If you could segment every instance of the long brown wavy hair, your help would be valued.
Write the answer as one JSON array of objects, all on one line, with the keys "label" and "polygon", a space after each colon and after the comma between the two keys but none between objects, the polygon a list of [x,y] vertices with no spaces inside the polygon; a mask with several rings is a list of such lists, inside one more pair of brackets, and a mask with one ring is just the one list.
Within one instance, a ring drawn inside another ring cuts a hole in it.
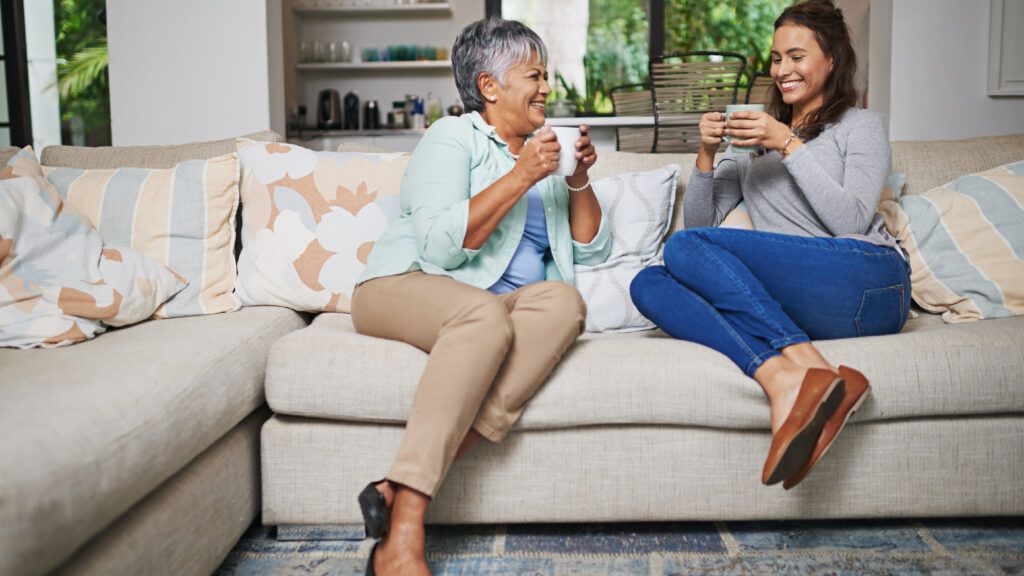
[{"label": "long brown wavy hair", "polygon": [[[856,106],[858,97],[854,79],[857,68],[856,57],[852,44],[849,30],[844,20],[842,11],[829,0],[809,0],[785,9],[773,25],[776,30],[786,24],[795,24],[811,30],[826,57],[831,58],[833,66],[824,86],[822,106],[810,115],[803,126],[796,127],[800,136],[805,140],[816,138],[827,125],[837,122],[849,108]],[[788,124],[792,123],[793,107],[784,102],[778,85],[773,82],[769,95],[767,111],[780,121]]]}]

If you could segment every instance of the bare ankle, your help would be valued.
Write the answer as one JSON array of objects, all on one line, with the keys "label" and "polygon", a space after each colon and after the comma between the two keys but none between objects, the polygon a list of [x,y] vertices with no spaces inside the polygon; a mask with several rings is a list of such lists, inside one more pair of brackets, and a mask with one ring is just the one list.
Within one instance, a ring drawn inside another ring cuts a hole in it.
[{"label": "bare ankle", "polygon": [[829,362],[813,344],[808,342],[787,346],[779,351],[786,358],[798,365],[804,368],[817,368],[829,370],[833,372],[838,372],[838,369]]}]

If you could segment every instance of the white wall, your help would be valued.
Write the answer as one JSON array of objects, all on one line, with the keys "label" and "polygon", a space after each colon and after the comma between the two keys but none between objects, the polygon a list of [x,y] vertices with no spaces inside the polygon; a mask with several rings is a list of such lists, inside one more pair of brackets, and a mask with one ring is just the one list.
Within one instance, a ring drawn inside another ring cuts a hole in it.
[{"label": "white wall", "polygon": [[57,88],[56,53],[53,2],[33,2],[25,2],[26,54],[27,60],[33,142],[33,146],[38,153],[47,146],[61,143],[61,131],[59,101],[59,94]]},{"label": "white wall", "polygon": [[[115,145],[170,144],[226,138],[273,127],[283,129],[283,113],[280,62],[271,60],[268,21],[279,28],[280,0],[107,0],[112,138]],[[275,85],[271,90],[271,78],[276,76]]]},{"label": "white wall", "polygon": [[[987,79],[990,13],[990,0],[891,0],[891,74],[888,98],[883,95],[875,102],[888,100],[890,138],[895,141],[906,140],[958,139],[979,136],[1024,133],[1024,98],[995,98],[987,96]],[[872,67],[871,92],[874,101],[877,88],[885,88],[875,83],[875,71]],[[873,13],[872,50],[878,45]],[[874,0],[871,11],[882,8],[889,2]]]}]

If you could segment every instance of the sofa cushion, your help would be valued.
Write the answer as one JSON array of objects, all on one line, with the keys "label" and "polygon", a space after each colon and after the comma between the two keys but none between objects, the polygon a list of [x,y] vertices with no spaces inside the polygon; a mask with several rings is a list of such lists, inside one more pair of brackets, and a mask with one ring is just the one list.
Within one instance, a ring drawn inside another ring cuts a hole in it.
[{"label": "sofa cushion", "polygon": [[[44,149],[41,156],[41,163],[45,166],[90,169],[109,169],[126,167],[149,168],[171,168],[182,161],[196,159],[208,159],[230,153],[235,152],[235,137],[223,140],[164,146],[124,146],[102,147],[49,146]],[[276,142],[282,140],[279,135],[271,131],[263,131],[243,136],[255,140]]]},{"label": "sofa cushion", "polygon": [[234,293],[236,268],[233,250],[236,239],[235,219],[239,203],[239,160],[234,152],[213,158],[188,160],[167,169],[148,168],[86,169],[43,167],[46,177],[65,200],[86,215],[102,236],[105,243],[133,248],[173,269],[188,280],[190,285],[157,310],[156,317],[169,318],[236,311],[240,304]]},{"label": "sofa cushion", "polygon": [[295,145],[238,140],[238,153],[242,169],[242,252],[239,260],[236,294],[243,305],[276,305],[304,311],[349,312],[351,294],[375,243],[401,212],[400,189],[409,158],[407,153],[372,153],[318,152]]},{"label": "sofa cushion", "polygon": [[44,189],[36,177],[0,178],[0,345],[20,348],[60,346],[84,340],[103,331],[104,325],[121,326],[144,321],[165,301],[185,287],[187,282],[170,269],[132,249],[112,246],[105,248],[99,234],[82,214],[61,199],[54,189]]},{"label": "sofa cushion", "polygon": [[629,172],[653,170],[671,164],[677,164],[681,169],[678,176],[672,221],[668,233],[683,229],[683,195],[696,161],[696,154],[648,154],[611,151],[601,151],[598,161],[588,172],[593,181]]},{"label": "sofa cushion", "polygon": [[217,440],[263,402],[263,378],[268,349],[277,338],[306,324],[299,314],[282,308],[260,307],[228,314],[146,322],[129,328],[110,331],[101,338],[64,349],[0,350],[0,462],[4,462],[0,477],[0,574],[34,574],[48,571]]},{"label": "sofa cushion", "polygon": [[905,194],[919,194],[951,181],[963,175],[990,169],[1005,164],[1024,159],[1024,134],[1003,136],[983,137],[951,141],[909,141],[892,143],[892,172],[906,174]]},{"label": "sofa cushion", "polygon": [[6,165],[8,161],[16,155],[22,148],[16,147],[0,147],[0,165]]},{"label": "sofa cushion", "polygon": [[883,202],[880,211],[885,218],[886,227],[908,254],[912,271],[911,280],[913,301],[930,312],[941,313],[944,320],[951,323],[1024,314],[1024,172],[1024,160],[978,173],[964,176],[922,194],[904,196],[898,201]]},{"label": "sofa cushion", "polygon": [[[673,340],[659,330],[622,335],[586,334],[569,351],[523,414],[519,429],[549,429],[613,423],[767,429],[769,425],[767,402],[760,388],[723,355],[695,343]],[[1024,408],[1024,346],[1024,318],[1009,318],[946,326],[933,315],[922,315],[897,335],[818,342],[819,349],[834,362],[848,364],[862,370],[872,381],[873,393],[854,418],[865,420],[1023,412]],[[322,314],[306,329],[289,334],[273,346],[267,368],[267,399],[273,411],[282,414],[354,421],[405,422],[416,385],[427,355],[408,344],[356,334],[348,315]]]},{"label": "sofa cushion", "polygon": [[592,188],[605,213],[612,237],[612,249],[605,262],[591,266],[578,264],[574,267],[576,285],[587,306],[586,330],[592,332],[629,332],[655,328],[654,324],[638,312],[629,296],[629,287],[633,279],[643,268],[660,262],[662,242],[670,224],[676,194],[679,165],[668,165],[658,169],[641,172],[628,172],[594,182]]}]

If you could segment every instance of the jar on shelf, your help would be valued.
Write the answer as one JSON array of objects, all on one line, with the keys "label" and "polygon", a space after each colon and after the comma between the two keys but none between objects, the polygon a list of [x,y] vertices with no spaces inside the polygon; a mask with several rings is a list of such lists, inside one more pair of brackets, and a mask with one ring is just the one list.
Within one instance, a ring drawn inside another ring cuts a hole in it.
[{"label": "jar on shelf", "polygon": [[392,129],[406,129],[406,102],[403,100],[397,100],[392,102],[393,109],[388,114],[388,127]]}]

